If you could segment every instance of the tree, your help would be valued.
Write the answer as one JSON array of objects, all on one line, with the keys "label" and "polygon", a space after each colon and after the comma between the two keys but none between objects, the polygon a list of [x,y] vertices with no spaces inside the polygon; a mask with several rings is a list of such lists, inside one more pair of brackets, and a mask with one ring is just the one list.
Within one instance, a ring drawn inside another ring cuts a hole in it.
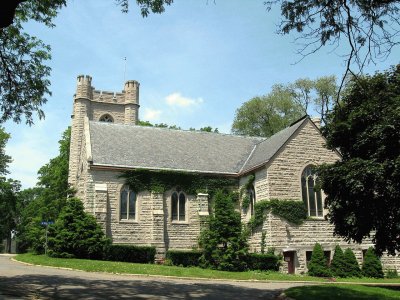
[{"label": "tree", "polygon": [[25,205],[21,206],[20,216],[20,220],[17,232],[17,238],[19,245],[19,251],[24,251],[29,248],[40,254],[44,251],[44,233],[45,229],[41,224],[42,221],[54,221],[58,216],[65,204],[69,195],[73,194],[73,190],[68,186],[68,172],[70,137],[70,127],[63,133],[62,138],[59,142],[59,155],[51,160],[45,165],[40,168],[38,172],[38,181],[37,185],[34,189],[24,190],[19,197]]},{"label": "tree", "polygon": [[7,239],[6,252],[11,252],[11,247],[12,233],[15,231],[17,222],[17,194],[20,188],[20,182],[10,179],[0,178],[0,217],[1,221],[0,226],[0,239]]},{"label": "tree", "polygon": [[308,273],[310,276],[323,277],[330,277],[331,273],[329,267],[328,267],[326,258],[325,258],[322,246],[318,243],[316,243],[313,249],[311,259],[308,265]]},{"label": "tree", "polygon": [[337,102],[338,92],[339,89],[337,85],[335,76],[331,75],[332,76],[323,76],[312,80],[308,78],[301,78],[297,80],[292,84],[287,85],[289,86],[287,87],[293,91],[295,101],[303,108],[304,114],[307,114],[310,110],[314,109],[319,115],[323,124],[327,123],[326,122],[326,115],[333,109],[333,105]]},{"label": "tree", "polygon": [[0,240],[7,239],[6,252],[10,252],[11,248],[11,244],[12,232],[16,229],[17,215],[17,203],[16,196],[20,188],[20,183],[12,179],[8,179],[4,176],[9,173],[8,169],[8,165],[12,160],[10,156],[5,153],[6,144],[10,137],[10,135],[4,131],[5,130],[0,126],[0,221]]},{"label": "tree", "polygon": [[98,224],[94,216],[87,214],[84,210],[83,202],[76,198],[70,198],[63,208],[49,234],[49,254],[58,257],[71,257],[93,259],[102,259],[104,250],[108,242],[101,228]]},{"label": "tree", "polygon": [[216,192],[214,200],[215,200],[214,215],[210,217],[209,224],[209,228],[205,230],[201,233],[199,244],[203,251],[200,261],[201,266],[208,268],[212,268],[221,270],[236,271],[243,271],[246,267],[246,259],[248,252],[247,237],[247,233],[243,230],[241,220],[240,213],[235,211],[233,201],[230,196],[220,190]]},{"label": "tree", "polygon": [[300,104],[296,103],[294,99],[294,94],[292,90],[282,85],[275,85],[272,90],[272,92],[264,96],[253,98],[243,104],[236,112],[232,127],[232,132],[235,134],[269,137],[286,127],[304,115],[304,111]]},{"label": "tree", "polygon": [[342,278],[347,277],[346,269],[345,268],[344,255],[343,251],[339,245],[336,245],[334,252],[334,253],[330,267],[333,276]]},{"label": "tree", "polygon": [[289,1],[277,0],[264,1],[269,10],[275,4],[280,5],[282,18],[278,31],[283,34],[288,34],[295,31],[301,35],[297,40],[300,44],[299,52],[303,57],[316,52],[324,46],[329,45],[343,49],[342,42],[349,49],[345,57],[347,66],[342,82],[348,73],[358,73],[352,71],[350,67],[354,63],[360,72],[366,64],[384,59],[389,55],[393,47],[399,44],[398,33],[400,29],[400,23],[398,18],[400,10],[398,0],[392,0],[384,1],[380,0],[362,1],[325,1],[293,0]]},{"label": "tree", "polygon": [[327,146],[331,149],[338,149],[342,155],[342,160],[330,165],[324,165],[319,170],[322,187],[327,196],[325,202],[329,211],[328,216],[330,222],[334,224],[334,232],[349,241],[362,242],[364,238],[371,237],[376,246],[377,253],[381,254],[386,249],[391,255],[400,250],[400,228],[397,223],[400,218],[400,117],[400,64],[386,72],[351,80],[348,87],[345,91],[340,105],[336,105],[332,113],[328,115],[328,121],[323,132],[327,140]]},{"label": "tree", "polygon": [[384,276],[382,268],[382,265],[379,259],[375,253],[373,248],[371,246],[366,252],[364,258],[364,260],[362,266],[362,272],[363,276],[367,277],[378,278],[383,278]]},{"label": "tree", "polygon": [[349,248],[347,248],[344,252],[344,272],[346,273],[346,277],[361,277],[361,271],[356,258],[353,251]]}]

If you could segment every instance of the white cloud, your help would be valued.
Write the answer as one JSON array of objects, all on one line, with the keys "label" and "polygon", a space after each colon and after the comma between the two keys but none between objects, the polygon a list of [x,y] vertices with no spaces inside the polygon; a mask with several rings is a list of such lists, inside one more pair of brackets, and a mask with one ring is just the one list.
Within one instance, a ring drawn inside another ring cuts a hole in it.
[{"label": "white cloud", "polygon": [[162,112],[161,110],[158,110],[146,108],[144,112],[144,117],[143,119],[147,121],[155,121],[159,120],[160,116],[161,116]]},{"label": "white cloud", "polygon": [[181,93],[176,92],[169,95],[164,99],[166,99],[166,103],[171,106],[188,107],[198,105],[204,102],[202,98],[197,98],[197,99],[185,97],[180,94]]}]

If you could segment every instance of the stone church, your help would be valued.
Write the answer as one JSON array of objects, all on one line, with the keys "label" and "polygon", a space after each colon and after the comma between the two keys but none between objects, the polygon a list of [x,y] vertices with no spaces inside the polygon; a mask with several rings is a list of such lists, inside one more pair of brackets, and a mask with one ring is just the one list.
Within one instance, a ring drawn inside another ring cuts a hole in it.
[{"label": "stone church", "polygon": [[[335,245],[339,244],[343,248],[352,248],[360,264],[366,251],[373,244],[367,241],[362,244],[350,244],[333,235],[333,227],[324,218],[324,192],[313,190],[318,178],[311,167],[325,163],[332,163],[340,158],[340,153],[324,148],[325,141],[319,130],[319,121],[305,117],[269,138],[250,137],[215,133],[137,126],[139,111],[139,82],[127,81],[122,92],[118,93],[96,90],[92,85],[92,77],[80,75],[77,79],[77,87],[73,102],[72,126],[69,171],[69,182],[76,190],[76,196],[82,200],[86,210],[95,216],[107,235],[114,243],[155,246],[160,259],[168,249],[191,249],[197,246],[199,234],[209,213],[210,199],[206,193],[189,194],[177,187],[164,193],[154,193],[147,191],[133,192],[120,176],[124,171],[138,169],[176,171],[238,179],[239,188],[247,183],[249,176],[254,176],[250,196],[250,209],[243,209],[239,203],[238,209],[241,213],[243,222],[249,221],[256,201],[272,199],[284,199],[304,201],[307,207],[309,218],[301,225],[295,225],[269,213],[261,227],[253,233],[249,241],[251,251],[259,251],[261,247],[261,232],[265,232],[266,247],[275,247],[275,252],[283,255],[282,271],[290,273],[306,273],[313,246],[317,242],[323,246],[327,258],[332,258]],[[397,268],[400,272],[400,263],[396,257],[382,256],[385,268]]]}]

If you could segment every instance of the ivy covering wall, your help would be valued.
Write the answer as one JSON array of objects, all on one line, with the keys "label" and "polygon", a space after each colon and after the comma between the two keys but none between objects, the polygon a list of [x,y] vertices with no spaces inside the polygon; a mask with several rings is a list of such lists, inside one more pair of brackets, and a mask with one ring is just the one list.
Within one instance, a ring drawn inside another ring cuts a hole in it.
[{"label": "ivy covering wall", "polygon": [[270,212],[274,215],[282,218],[286,220],[291,223],[298,225],[302,224],[307,218],[307,211],[303,201],[297,200],[286,200],[273,199],[269,200],[262,200],[255,203],[254,214],[251,218],[248,224],[249,228],[253,230],[262,225],[263,221],[265,220],[266,214]]},{"label": "ivy covering wall", "polygon": [[[238,189],[238,179],[234,178],[218,176],[212,176],[185,172],[167,171],[155,171],[140,169],[125,172],[120,176],[125,179],[125,183],[134,191],[137,193],[143,191],[149,191],[157,193],[162,193],[175,187],[179,187],[188,194],[195,195],[199,193],[207,193],[211,196],[219,189],[231,192]],[[238,197],[237,193],[233,193],[236,201]]]}]

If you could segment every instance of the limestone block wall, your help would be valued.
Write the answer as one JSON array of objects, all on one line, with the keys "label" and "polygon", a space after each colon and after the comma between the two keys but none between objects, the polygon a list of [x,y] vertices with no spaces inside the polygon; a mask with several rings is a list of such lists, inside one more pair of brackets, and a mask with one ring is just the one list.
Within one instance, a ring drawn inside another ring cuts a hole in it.
[{"label": "limestone block wall", "polygon": [[108,114],[112,116],[114,120],[114,123],[120,124],[124,124],[125,122],[125,106],[122,104],[106,103],[93,101],[91,102],[90,115],[90,119],[95,121],[99,121],[100,117],[104,115],[104,114]]},{"label": "limestone block wall", "polygon": [[201,229],[201,219],[202,217],[200,211],[208,212],[208,208],[204,203],[202,196],[187,195],[186,210],[186,221],[172,221],[171,216],[171,195],[173,191],[169,191],[164,194],[164,210],[166,226],[165,235],[165,240],[167,249],[191,249],[197,247],[198,243],[198,239]]},{"label": "limestone block wall", "polygon": [[300,182],[302,172],[307,165],[319,165],[323,163],[332,163],[341,158],[336,152],[325,149],[325,140],[312,123],[308,121],[303,126],[297,134],[291,138],[284,148],[278,154],[267,167],[267,174],[269,186],[269,198],[272,199],[276,198],[281,199],[291,199],[296,200],[301,199],[301,186]]},{"label": "limestone block wall", "polygon": [[88,110],[90,104],[88,99],[76,99],[74,103],[73,109],[71,131],[70,156],[69,165],[68,182],[75,185],[77,173],[79,168],[79,158],[81,154],[82,150],[82,144],[84,139],[83,135],[84,129],[84,120],[87,115]]},{"label": "limestone block wall", "polygon": [[200,194],[196,196],[191,195],[187,195],[186,212],[187,217],[185,221],[177,222],[171,220],[171,198],[172,190],[162,194],[151,193],[146,191],[138,193],[137,198],[136,220],[120,220],[120,192],[124,184],[124,180],[119,178],[120,172],[108,170],[89,169],[82,172],[79,177],[78,190],[77,195],[83,200],[86,211],[93,214],[106,233],[108,237],[112,238],[113,243],[117,243],[141,245],[154,245],[157,249],[157,254],[159,258],[163,256],[168,249],[191,249],[197,246],[199,234],[202,226],[205,226],[204,219],[208,214],[208,195],[204,194]]}]

